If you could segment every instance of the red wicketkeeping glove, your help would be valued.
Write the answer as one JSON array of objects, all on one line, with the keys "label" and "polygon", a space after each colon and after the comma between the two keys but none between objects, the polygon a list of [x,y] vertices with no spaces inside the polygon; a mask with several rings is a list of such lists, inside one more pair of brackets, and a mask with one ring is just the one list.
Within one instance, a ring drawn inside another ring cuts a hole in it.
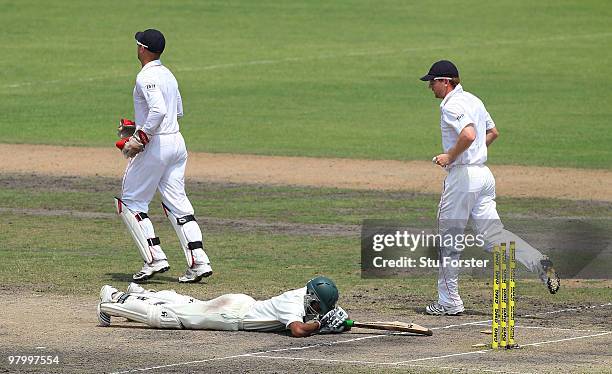
[{"label": "red wicketkeeping glove", "polygon": [[117,141],[116,144],[115,144],[118,149],[123,150],[124,147],[126,142],[129,141],[130,137],[126,137]]},{"label": "red wicketkeeping glove", "polygon": [[129,137],[133,135],[135,131],[136,127],[136,126],[135,122],[128,119],[121,118],[120,120],[120,124],[117,129],[117,135],[121,138]]}]

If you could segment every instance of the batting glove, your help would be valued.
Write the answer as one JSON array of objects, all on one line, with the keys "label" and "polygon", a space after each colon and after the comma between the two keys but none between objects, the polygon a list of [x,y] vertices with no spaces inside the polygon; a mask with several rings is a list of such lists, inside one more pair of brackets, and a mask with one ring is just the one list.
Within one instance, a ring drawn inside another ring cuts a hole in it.
[{"label": "batting glove", "polygon": [[330,311],[322,317],[320,322],[322,328],[329,328],[335,330],[342,327],[343,323],[348,319],[349,315],[345,310],[340,307],[336,307],[336,308]]}]

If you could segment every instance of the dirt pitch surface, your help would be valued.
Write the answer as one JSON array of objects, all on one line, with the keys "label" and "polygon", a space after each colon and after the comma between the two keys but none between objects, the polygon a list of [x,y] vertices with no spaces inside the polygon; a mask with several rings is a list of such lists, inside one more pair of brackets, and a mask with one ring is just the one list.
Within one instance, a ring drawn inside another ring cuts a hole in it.
[{"label": "dirt pitch surface", "polygon": [[[282,334],[238,332],[156,330],[115,318],[110,328],[97,327],[94,309],[95,299],[63,296],[44,297],[32,293],[3,290],[0,295],[4,298],[0,350],[3,360],[0,372],[49,372],[80,373],[101,372],[124,373],[137,372],[160,373],[223,372],[309,373],[328,372],[495,372],[500,373],[609,372],[612,362],[609,348],[612,343],[612,333],[608,323],[612,308],[612,303],[568,308],[531,314],[523,313],[517,320],[517,339],[523,348],[510,351],[492,351],[486,348],[472,348],[474,344],[489,342],[489,336],[479,332],[490,327],[486,313],[456,317],[431,317],[415,312],[414,318],[435,331],[432,337],[358,329],[339,335],[327,335],[298,339]],[[59,365],[8,365],[7,357],[11,355],[58,355]],[[355,313],[354,318],[364,320],[380,317]]]},{"label": "dirt pitch surface", "polygon": [[[442,188],[442,181],[446,173],[430,162],[421,161],[364,160],[261,156],[225,154],[191,153],[186,175],[191,180],[202,180],[225,183],[259,183],[269,185],[284,185],[384,190],[398,190],[428,193],[439,193]],[[490,167],[497,179],[497,195],[511,197],[532,197],[586,200],[612,201],[612,171],[499,165]],[[126,163],[117,149],[107,148],[86,148],[33,145],[20,145],[0,144],[0,171],[16,173],[37,173],[46,174],[120,177],[123,173]]]},{"label": "dirt pitch surface", "polygon": [[[580,372],[612,372],[612,330],[609,325],[612,314],[612,302],[605,300],[587,305],[558,305],[552,308],[533,302],[518,305],[517,340],[523,347],[519,350],[495,352],[485,348],[473,348],[474,344],[487,343],[491,337],[480,332],[490,328],[489,305],[485,299],[476,309],[458,317],[432,317],[413,307],[425,305],[428,300],[412,299],[409,306],[395,315],[380,315],[371,308],[361,312],[351,304],[352,317],[357,320],[402,320],[415,322],[434,329],[432,337],[354,329],[346,334],[295,339],[283,334],[200,331],[167,331],[151,329],[119,319],[109,328],[98,328],[95,316],[96,290],[88,297],[55,296],[10,286],[0,286],[0,297],[3,301],[0,323],[0,373],[49,372],[87,373],[92,372],[139,372],[162,373],[221,372],[313,373],[324,372],[368,373],[373,372],[492,372],[509,373]],[[187,178],[215,182],[252,183],[429,192],[438,192],[444,173],[427,162],[338,160],[230,155],[191,154]],[[501,195],[612,201],[612,171],[494,166]],[[104,176],[119,177],[126,163],[115,150],[1,144],[0,149],[0,171],[11,173],[33,173],[43,175]],[[60,363],[48,365],[9,365],[9,355],[57,355]]]}]

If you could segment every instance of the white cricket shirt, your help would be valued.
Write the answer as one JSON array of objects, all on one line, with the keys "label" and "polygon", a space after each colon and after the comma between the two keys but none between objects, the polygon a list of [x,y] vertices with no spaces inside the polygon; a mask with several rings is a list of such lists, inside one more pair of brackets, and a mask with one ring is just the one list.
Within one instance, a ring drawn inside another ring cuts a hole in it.
[{"label": "white cricket shirt", "polygon": [[243,320],[243,330],[270,331],[281,331],[287,329],[290,323],[297,321],[302,322],[305,315],[304,302],[304,298],[306,294],[306,287],[288,291],[282,294],[263,301],[256,301],[248,311]]},{"label": "white cricket shirt", "polygon": [[447,153],[456,143],[460,133],[468,124],[473,124],[476,134],[476,138],[469,148],[460,155],[450,166],[465,165],[477,165],[484,164],[487,160],[486,131],[495,127],[495,124],[490,116],[481,100],[472,94],[463,90],[462,86],[459,83],[442,101],[440,105],[441,115],[440,128],[441,126],[443,152]]},{"label": "white cricket shirt", "polygon": [[172,134],[179,132],[178,118],[183,116],[182,100],[180,94],[177,81],[173,74],[163,65],[160,60],[155,60],[150,62],[143,66],[136,78],[136,82],[133,93],[136,128],[150,135]]}]

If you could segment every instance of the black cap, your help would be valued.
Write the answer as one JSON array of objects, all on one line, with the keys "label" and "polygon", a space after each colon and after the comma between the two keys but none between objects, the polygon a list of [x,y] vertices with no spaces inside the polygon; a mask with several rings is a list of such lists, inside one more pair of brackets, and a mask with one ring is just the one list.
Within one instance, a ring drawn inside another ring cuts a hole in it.
[{"label": "black cap", "polygon": [[439,77],[454,78],[459,77],[459,73],[457,67],[451,62],[447,60],[441,60],[434,63],[431,67],[427,75],[420,78],[420,80],[425,81],[429,81],[435,78]]},{"label": "black cap", "polygon": [[135,37],[136,41],[142,45],[150,51],[154,53],[163,53],[165,46],[165,39],[163,35],[160,31],[153,29],[146,29],[148,30],[136,32]]}]

